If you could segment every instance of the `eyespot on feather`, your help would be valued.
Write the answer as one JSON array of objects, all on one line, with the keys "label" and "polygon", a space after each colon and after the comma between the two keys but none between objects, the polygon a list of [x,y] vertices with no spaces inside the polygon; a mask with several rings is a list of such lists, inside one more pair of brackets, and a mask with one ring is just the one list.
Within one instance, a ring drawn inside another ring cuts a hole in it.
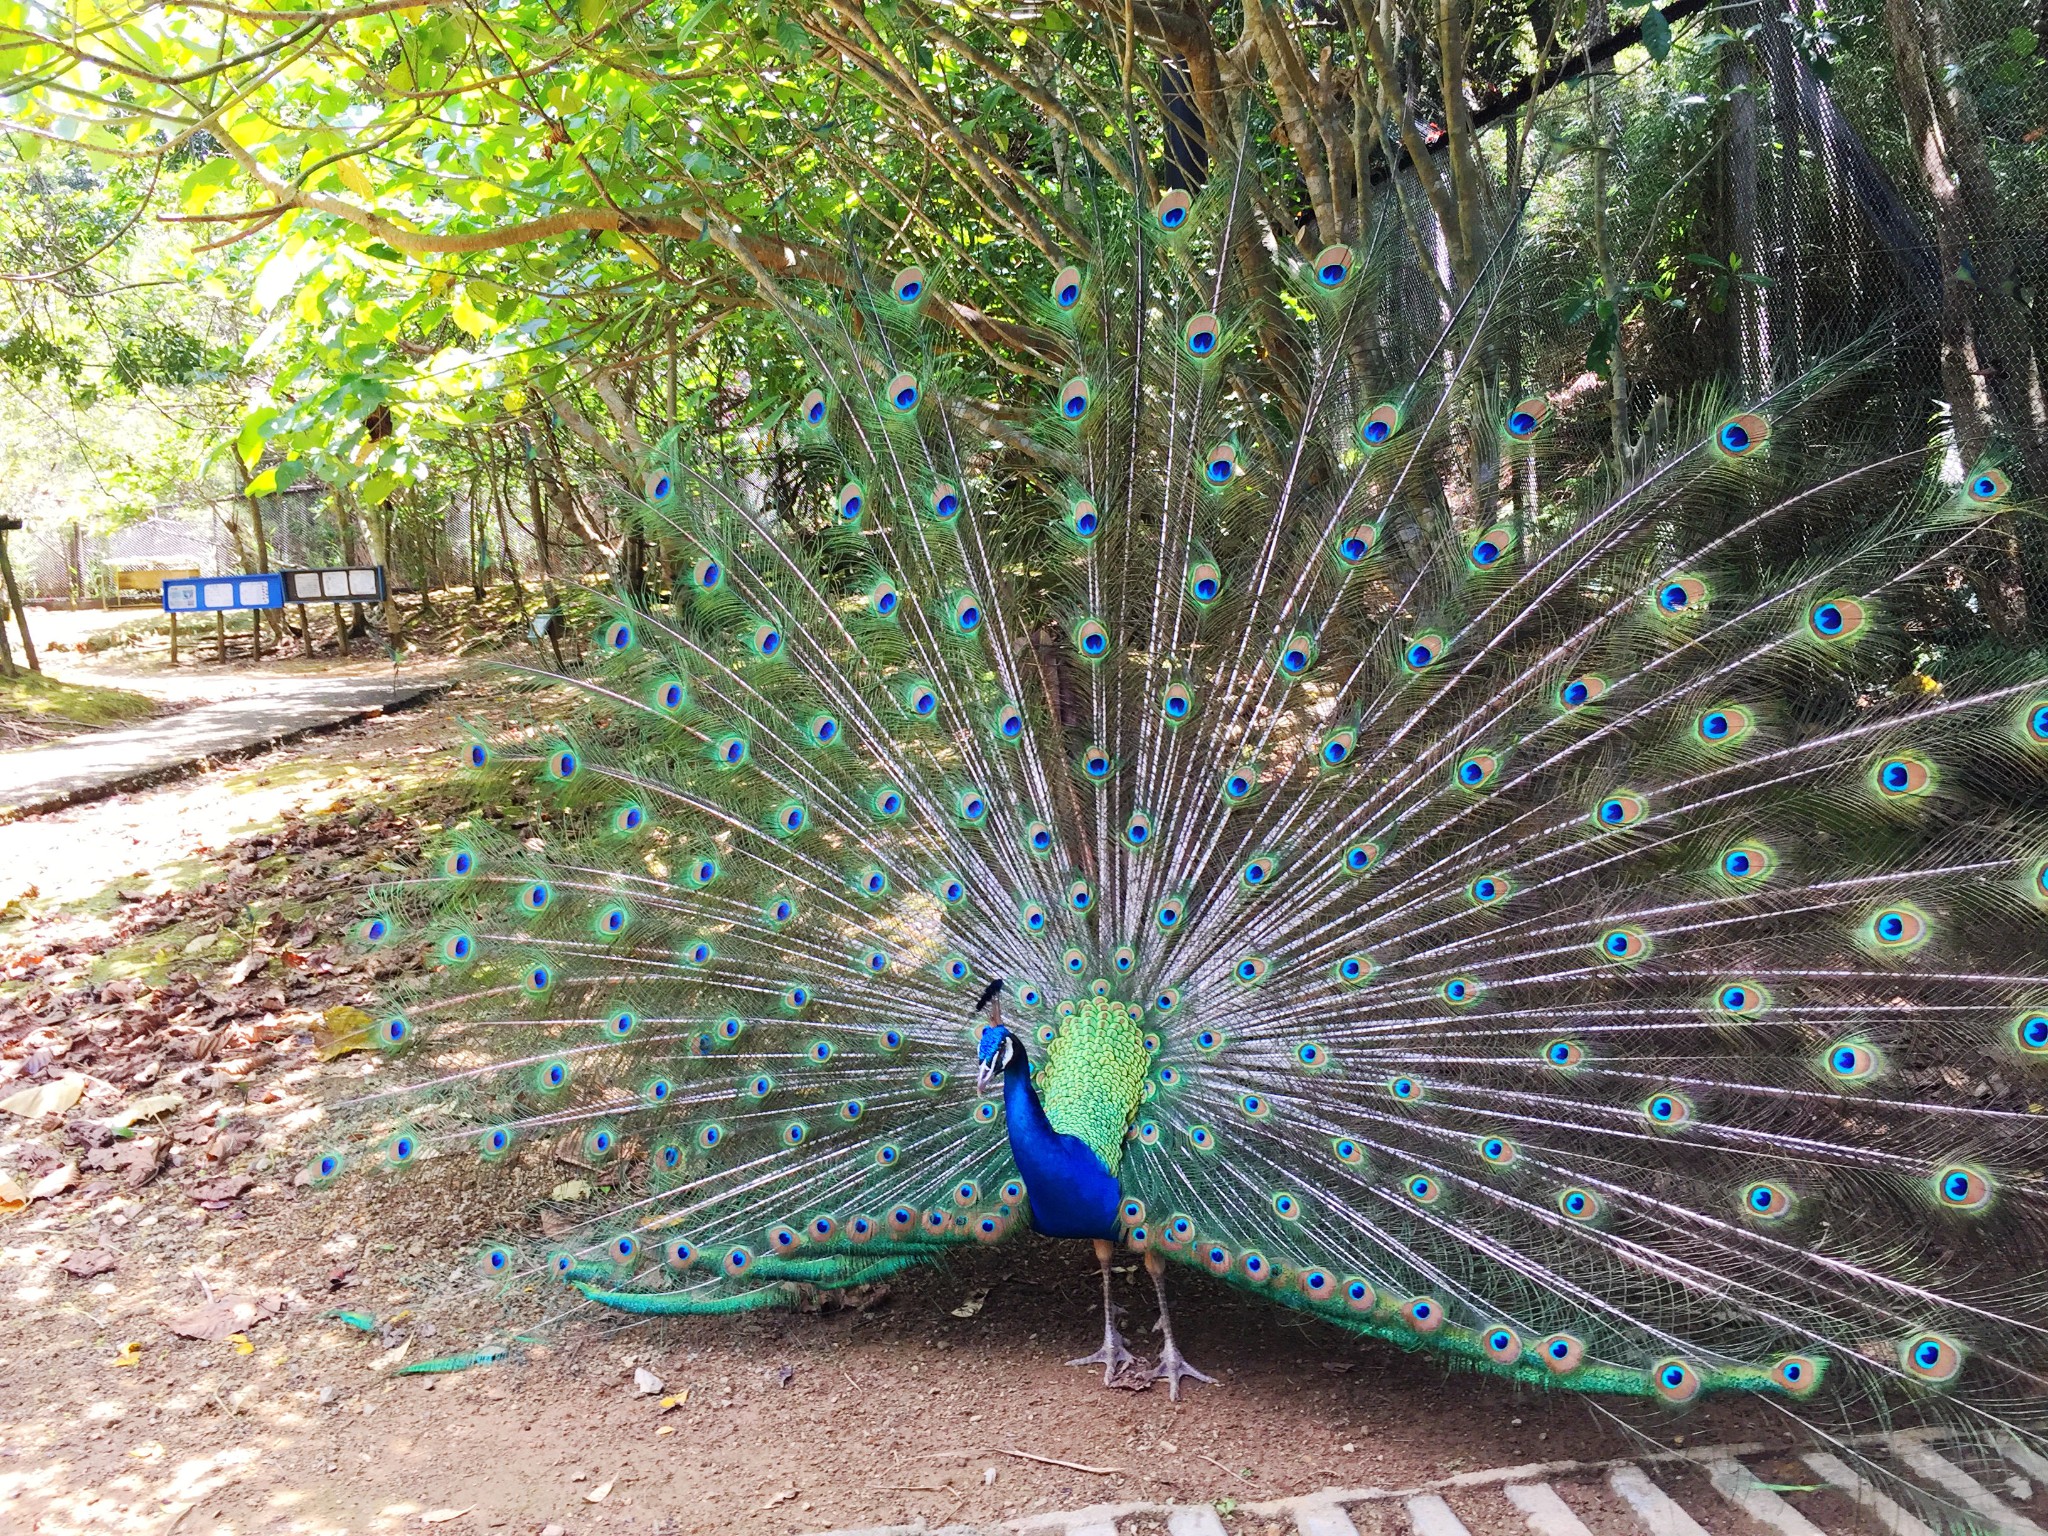
[{"label": "eyespot on feather", "polygon": [[1764,416],[1753,413],[1739,413],[1724,420],[1715,430],[1712,442],[1719,453],[1731,460],[1747,457],[1761,449],[1770,437],[1770,425]]}]

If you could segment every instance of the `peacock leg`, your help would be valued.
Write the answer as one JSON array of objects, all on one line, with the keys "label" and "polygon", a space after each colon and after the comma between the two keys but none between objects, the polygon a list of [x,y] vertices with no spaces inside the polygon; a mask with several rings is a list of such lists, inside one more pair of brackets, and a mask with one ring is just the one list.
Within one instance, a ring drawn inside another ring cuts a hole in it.
[{"label": "peacock leg", "polygon": [[[1115,1305],[1113,1300],[1111,1262],[1115,1249],[1110,1242],[1098,1239],[1093,1243],[1102,1279],[1104,1323],[1103,1345],[1094,1354],[1069,1361],[1070,1365],[1104,1365],[1104,1386],[1149,1384],[1150,1376],[1129,1351],[1115,1325]],[[1118,1380],[1129,1371],[1138,1378],[1135,1383]]]},{"label": "peacock leg", "polygon": [[1163,1347],[1158,1365],[1151,1373],[1152,1380],[1163,1378],[1168,1381],[1170,1400],[1178,1401],[1180,1382],[1184,1377],[1213,1384],[1214,1378],[1189,1364],[1179,1351],[1170,1320],[1165,1281],[1166,1262],[1156,1250],[1147,1249],[1144,1255],[1146,1267],[1154,1282],[1159,1308],[1159,1318],[1156,1328],[1163,1336]]}]

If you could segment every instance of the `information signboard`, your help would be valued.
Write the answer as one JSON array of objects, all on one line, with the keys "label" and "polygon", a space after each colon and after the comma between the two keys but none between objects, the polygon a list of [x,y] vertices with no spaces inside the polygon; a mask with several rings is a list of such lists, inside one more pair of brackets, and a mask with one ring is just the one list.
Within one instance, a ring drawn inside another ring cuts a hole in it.
[{"label": "information signboard", "polygon": [[285,602],[283,577],[276,572],[165,580],[162,585],[162,609],[173,614],[213,613],[282,608]]},{"label": "information signboard", "polygon": [[295,603],[332,602],[377,602],[386,598],[383,566],[289,570],[283,574],[288,600]]}]

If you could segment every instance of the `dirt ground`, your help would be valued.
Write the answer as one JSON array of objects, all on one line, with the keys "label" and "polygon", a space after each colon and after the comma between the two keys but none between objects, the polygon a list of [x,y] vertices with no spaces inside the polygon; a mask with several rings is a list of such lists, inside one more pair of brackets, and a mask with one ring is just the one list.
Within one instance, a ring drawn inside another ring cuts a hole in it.
[{"label": "dirt ground", "polygon": [[[390,957],[355,955],[330,940],[360,885],[392,870],[460,804],[440,780],[462,716],[506,720],[515,702],[479,689],[165,787],[0,828],[0,1098],[83,1079],[77,1103],[0,1116],[0,1178],[21,1203],[0,1224],[0,1531],[228,1534],[452,1530],[789,1533],[883,1521],[986,1522],[1113,1499],[1250,1502],[1334,1485],[1402,1488],[1466,1468],[1642,1453],[1650,1442],[1786,1441],[1789,1422],[1757,1406],[1715,1404],[1626,1426],[1588,1399],[1507,1391],[1175,1272],[1183,1348],[1220,1379],[1183,1399],[1115,1391],[1061,1362],[1098,1342],[1094,1279],[1086,1250],[1027,1237],[903,1278],[864,1308],[643,1323],[583,1310],[532,1328],[506,1361],[442,1376],[396,1375],[400,1364],[470,1348],[505,1323],[497,1301],[440,1284],[504,1214],[475,1186],[313,1191],[295,1180],[321,1139],[320,1103],[354,1069],[318,1059],[312,1031],[323,1009],[371,999]],[[1121,1276],[1134,1344],[1153,1315],[1139,1271]],[[1476,1536],[1520,1528],[1504,1504],[1497,1522],[1474,1512]],[[1238,1512],[1226,1522],[1248,1536],[1278,1529]]]}]

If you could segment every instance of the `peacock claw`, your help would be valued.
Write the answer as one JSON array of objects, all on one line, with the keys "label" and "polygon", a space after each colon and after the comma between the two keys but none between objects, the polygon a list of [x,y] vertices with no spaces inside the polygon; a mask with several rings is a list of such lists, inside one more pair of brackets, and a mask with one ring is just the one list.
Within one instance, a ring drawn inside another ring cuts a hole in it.
[{"label": "peacock claw", "polygon": [[1151,1368],[1147,1382],[1163,1379],[1168,1383],[1170,1400],[1178,1402],[1181,1380],[1188,1379],[1214,1384],[1215,1378],[1189,1364],[1170,1341],[1162,1353],[1158,1366]]},{"label": "peacock claw", "polygon": [[1135,1373],[1145,1376],[1144,1384],[1149,1384],[1149,1368],[1130,1352],[1114,1326],[1106,1328],[1103,1346],[1090,1355],[1067,1361],[1070,1366],[1104,1366],[1104,1386],[1127,1386],[1126,1376]]}]

